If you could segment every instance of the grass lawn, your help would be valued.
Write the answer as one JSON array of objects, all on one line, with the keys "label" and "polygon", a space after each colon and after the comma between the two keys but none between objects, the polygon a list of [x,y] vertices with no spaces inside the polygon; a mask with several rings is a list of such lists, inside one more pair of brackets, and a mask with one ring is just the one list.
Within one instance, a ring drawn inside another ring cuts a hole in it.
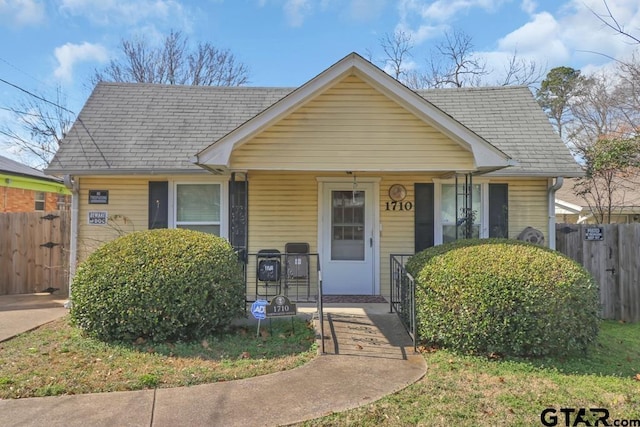
[{"label": "grass lawn", "polygon": [[[426,375],[420,382],[370,405],[301,424],[307,426],[542,426],[540,415],[545,408],[553,407],[558,411],[558,426],[571,425],[586,426],[585,422],[575,424],[575,413],[566,425],[564,415],[559,408],[606,408],[610,414],[609,422],[613,425],[613,420],[640,419],[640,324],[623,324],[607,321],[602,324],[598,345],[584,357],[572,359],[508,360],[490,360],[485,357],[462,356],[445,350],[426,350],[424,354],[428,367]],[[595,425],[594,418],[589,418],[591,425]],[[637,424],[618,424],[640,426],[639,420]]]},{"label": "grass lawn", "polygon": [[85,337],[79,329],[70,326],[68,316],[29,332],[18,336],[0,344],[0,399],[130,390],[159,387],[174,387],[246,378],[294,368],[312,359],[316,354],[315,333],[307,322],[298,318],[279,319],[263,323],[260,336],[256,337],[257,327],[237,327],[224,336],[214,336],[198,342],[155,345],[142,342],[127,344],[109,344]]},{"label": "grass lawn", "polygon": [[[503,360],[461,355],[445,350],[423,349],[428,368],[426,376],[420,382],[367,406],[300,424],[307,426],[541,426],[540,413],[549,406],[558,410],[558,425],[589,425],[575,422],[575,415],[566,421],[559,408],[606,408],[609,412],[611,426],[614,420],[640,420],[640,325],[603,322],[598,344],[584,357],[568,359]],[[85,337],[64,318],[0,344],[0,398],[10,398],[180,386],[244,378],[293,368],[306,362],[316,355],[314,333],[307,323],[299,319],[274,321],[271,329],[263,326],[260,337],[256,338],[256,328],[239,327],[230,334],[193,343],[178,343],[171,345],[152,345],[148,343],[113,345]],[[595,425],[593,417],[586,420]]]}]

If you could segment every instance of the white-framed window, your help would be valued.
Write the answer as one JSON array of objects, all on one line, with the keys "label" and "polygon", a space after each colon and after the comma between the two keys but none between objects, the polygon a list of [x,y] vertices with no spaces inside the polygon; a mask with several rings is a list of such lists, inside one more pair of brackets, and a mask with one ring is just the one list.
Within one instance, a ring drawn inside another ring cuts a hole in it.
[{"label": "white-framed window", "polygon": [[186,228],[209,233],[217,235],[221,235],[222,212],[222,185],[219,183],[181,183],[177,182],[175,186],[175,228]]},{"label": "white-framed window", "polygon": [[34,209],[36,211],[43,211],[45,210],[46,202],[46,192],[36,191],[34,196],[35,200],[35,204]]},{"label": "white-framed window", "polygon": [[[472,184],[472,205],[470,214],[465,213],[464,208],[464,202],[463,185],[459,184],[457,191],[455,183],[446,183],[441,185],[441,194],[442,243],[446,243],[451,242],[463,237],[466,227],[468,227],[467,221],[472,221],[471,229],[473,238],[479,238],[482,221],[481,195],[482,191],[480,184]],[[457,199],[457,213],[456,210],[456,197]]]},{"label": "white-framed window", "polygon": [[[435,204],[434,208],[435,219],[434,244],[447,243],[463,237],[466,223],[462,220],[465,216],[463,211],[464,203],[463,187],[465,182],[458,183],[457,191],[454,180],[440,180],[434,179],[435,186],[434,191]],[[472,202],[470,218],[473,222],[472,227],[472,237],[488,238],[488,219],[489,215],[488,196],[488,181],[474,180],[472,184]],[[456,196],[458,200],[458,211],[456,214]]]},{"label": "white-framed window", "polygon": [[205,178],[207,179],[192,178],[184,181],[177,179],[169,182],[169,194],[168,227],[173,228],[186,228],[209,233],[228,238],[228,182],[223,178],[217,179]]}]

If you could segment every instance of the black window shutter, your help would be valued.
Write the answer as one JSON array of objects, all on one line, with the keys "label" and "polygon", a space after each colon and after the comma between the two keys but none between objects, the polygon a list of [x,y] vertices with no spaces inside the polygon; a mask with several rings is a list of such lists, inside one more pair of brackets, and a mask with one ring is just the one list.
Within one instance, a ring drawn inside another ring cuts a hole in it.
[{"label": "black window shutter", "polygon": [[434,245],[434,183],[414,183],[415,205],[415,235],[414,239],[415,249],[415,254]]},{"label": "black window shutter", "polygon": [[149,184],[148,223],[148,229],[168,228],[168,181],[150,181]]},{"label": "black window shutter", "polygon": [[489,184],[489,237],[495,237],[508,238],[508,184]]}]

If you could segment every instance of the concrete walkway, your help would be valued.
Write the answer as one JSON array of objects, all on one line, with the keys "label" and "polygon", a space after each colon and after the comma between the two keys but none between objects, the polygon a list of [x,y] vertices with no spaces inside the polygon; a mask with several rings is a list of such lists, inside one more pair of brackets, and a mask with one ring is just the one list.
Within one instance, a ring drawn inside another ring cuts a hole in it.
[{"label": "concrete walkway", "polygon": [[[366,304],[355,308],[338,305],[325,307],[325,347],[328,353],[299,368],[288,371],[242,380],[178,388],[10,400],[0,401],[0,416],[3,425],[16,426],[259,426],[275,426],[286,425],[361,406],[401,389],[421,378],[426,373],[426,365],[423,357],[414,353],[410,341],[395,315],[386,313],[388,306],[380,304]],[[301,307],[299,312],[309,312],[314,309]]]},{"label": "concrete walkway", "polygon": [[44,293],[36,293],[38,294],[15,295],[6,295],[0,296],[0,342],[4,341],[21,333],[31,330],[61,317],[67,314],[68,310],[64,308],[64,303],[67,299],[66,296]]}]

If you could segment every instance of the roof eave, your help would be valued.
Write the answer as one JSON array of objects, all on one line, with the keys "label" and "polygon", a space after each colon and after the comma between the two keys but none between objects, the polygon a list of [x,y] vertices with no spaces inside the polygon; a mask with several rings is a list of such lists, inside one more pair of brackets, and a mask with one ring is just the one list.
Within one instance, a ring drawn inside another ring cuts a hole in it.
[{"label": "roof eave", "polygon": [[431,103],[355,53],[351,53],[250,120],[240,126],[196,155],[196,164],[217,167],[229,168],[231,155],[234,148],[243,143],[294,109],[311,100],[334,82],[350,74],[354,74],[371,84],[386,95],[402,105],[418,117],[436,128],[473,153],[477,168],[497,168],[511,166],[510,157]]},{"label": "roof eave", "polygon": [[111,168],[109,169],[52,169],[52,173],[76,176],[110,176],[133,175],[177,175],[202,174],[211,173],[211,171],[203,168]]}]

